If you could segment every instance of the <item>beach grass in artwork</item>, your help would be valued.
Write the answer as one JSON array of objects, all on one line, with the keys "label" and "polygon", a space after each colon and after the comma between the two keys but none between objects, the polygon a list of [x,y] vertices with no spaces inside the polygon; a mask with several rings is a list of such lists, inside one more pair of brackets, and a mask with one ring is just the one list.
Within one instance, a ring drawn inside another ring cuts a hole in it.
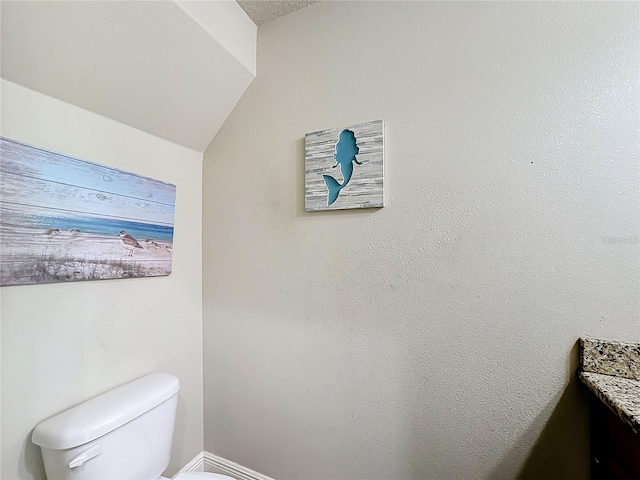
[{"label": "beach grass in artwork", "polygon": [[305,134],[305,210],[310,211],[378,207],[384,207],[383,161],[384,157],[384,126],[381,120]]},{"label": "beach grass in artwork", "polygon": [[0,286],[88,280],[157,276],[170,275],[172,266],[173,232],[176,186],[145,177],[45,150],[0,137]]}]

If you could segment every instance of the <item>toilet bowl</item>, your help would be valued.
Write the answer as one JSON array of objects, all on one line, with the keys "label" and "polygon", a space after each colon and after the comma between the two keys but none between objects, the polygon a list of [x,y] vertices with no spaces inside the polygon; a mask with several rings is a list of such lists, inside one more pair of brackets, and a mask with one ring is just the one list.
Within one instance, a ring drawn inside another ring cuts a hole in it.
[{"label": "toilet bowl", "polygon": [[[169,465],[179,387],[179,381],[175,376],[164,373],[153,373],[96,397],[38,424],[32,435],[32,442],[41,448],[45,472],[48,479],[65,480],[166,480],[161,475]],[[234,480],[230,477],[214,473],[186,472],[177,476],[174,480]]]}]

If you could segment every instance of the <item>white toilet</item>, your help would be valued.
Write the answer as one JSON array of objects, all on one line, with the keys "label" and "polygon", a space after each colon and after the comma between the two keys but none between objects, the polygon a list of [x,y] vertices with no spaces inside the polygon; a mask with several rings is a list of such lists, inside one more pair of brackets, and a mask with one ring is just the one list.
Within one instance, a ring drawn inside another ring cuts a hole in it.
[{"label": "white toilet", "polygon": [[[39,424],[32,433],[32,442],[41,447],[46,474],[49,480],[154,480],[167,479],[161,475],[169,464],[179,385],[179,381],[175,376],[164,373],[153,373],[87,401]],[[174,480],[234,480],[228,476],[210,473],[190,472],[178,475]]]}]

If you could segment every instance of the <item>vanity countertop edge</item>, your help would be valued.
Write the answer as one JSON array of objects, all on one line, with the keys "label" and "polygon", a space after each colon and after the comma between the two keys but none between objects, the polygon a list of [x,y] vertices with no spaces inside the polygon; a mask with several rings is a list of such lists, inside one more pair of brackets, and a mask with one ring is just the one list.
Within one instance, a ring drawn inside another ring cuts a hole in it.
[{"label": "vanity countertop edge", "polygon": [[634,432],[640,435],[640,343],[625,342],[584,337],[579,340],[579,361],[580,365],[578,376],[590,391],[622,420],[632,428]]},{"label": "vanity countertop edge", "polygon": [[589,389],[595,395],[624,422],[630,426],[635,432],[640,435],[640,381],[636,380],[609,375],[590,372],[579,372],[579,378]]}]

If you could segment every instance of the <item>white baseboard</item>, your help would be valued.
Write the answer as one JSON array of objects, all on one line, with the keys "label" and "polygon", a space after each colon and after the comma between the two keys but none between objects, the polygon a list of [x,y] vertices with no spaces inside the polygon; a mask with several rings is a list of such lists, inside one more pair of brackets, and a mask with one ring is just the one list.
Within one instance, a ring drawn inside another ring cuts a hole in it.
[{"label": "white baseboard", "polygon": [[204,452],[200,452],[190,461],[177,472],[172,478],[173,480],[179,475],[186,472],[204,472]]},{"label": "white baseboard", "polygon": [[173,478],[177,477],[180,473],[189,472],[213,472],[227,475],[237,480],[274,480],[272,478],[231,461],[208,452],[201,452],[183,467]]}]

